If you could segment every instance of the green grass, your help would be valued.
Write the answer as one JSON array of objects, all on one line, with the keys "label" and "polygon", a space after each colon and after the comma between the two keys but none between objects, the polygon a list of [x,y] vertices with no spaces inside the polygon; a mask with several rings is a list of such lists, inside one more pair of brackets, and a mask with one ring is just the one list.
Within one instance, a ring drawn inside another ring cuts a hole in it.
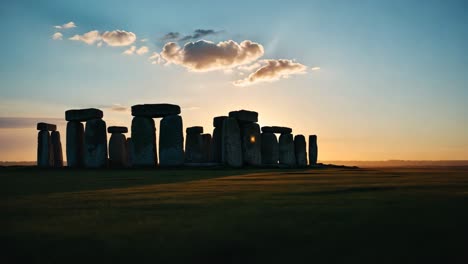
[{"label": "green grass", "polygon": [[40,170],[33,168],[0,168],[0,234],[3,263],[30,262],[50,263],[95,262],[208,263],[401,263],[468,263],[468,167],[452,168],[387,169],[257,170],[186,169],[162,170]]}]

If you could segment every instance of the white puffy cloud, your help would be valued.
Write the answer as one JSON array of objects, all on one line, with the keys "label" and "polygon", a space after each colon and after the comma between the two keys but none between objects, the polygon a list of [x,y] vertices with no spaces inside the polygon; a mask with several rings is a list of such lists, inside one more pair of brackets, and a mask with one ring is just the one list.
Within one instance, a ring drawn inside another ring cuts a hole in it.
[{"label": "white puffy cloud", "polygon": [[320,70],[321,68],[317,66],[313,67],[311,67],[311,70],[314,71]]},{"label": "white puffy cloud", "polygon": [[101,40],[101,37],[98,31],[96,30],[92,30],[94,31],[90,31],[82,35],[74,35],[73,37],[69,38],[70,40],[79,41],[85,42],[86,44],[91,45],[95,43],[96,41]]},{"label": "white puffy cloud", "polygon": [[250,63],[256,60],[264,54],[264,49],[262,45],[249,40],[245,40],[240,43],[231,40],[219,42],[218,44],[204,40],[200,40],[196,42],[189,42],[184,45],[184,47],[180,47],[176,42],[170,42],[165,44],[161,53],[161,57],[169,63],[180,65],[185,67],[192,71],[196,71],[200,72],[227,69]]},{"label": "white puffy cloud", "polygon": [[59,32],[57,32],[53,34],[52,37],[53,40],[62,40],[63,38],[63,34]]},{"label": "white puffy cloud", "polygon": [[122,54],[126,55],[130,55],[134,54],[134,53],[136,50],[136,46],[131,46],[131,47],[124,51]]},{"label": "white puffy cloud", "polygon": [[110,46],[127,46],[131,44],[136,41],[136,36],[133,32],[129,32],[122,30],[116,30],[112,31],[108,31],[104,32],[101,36],[103,41],[107,43]]},{"label": "white puffy cloud", "polygon": [[278,60],[262,60],[261,62],[263,65],[254,72],[250,74],[247,78],[233,82],[235,86],[246,86],[251,85],[255,83],[262,82],[272,82],[278,80],[282,78],[287,78],[291,75],[298,74],[305,74],[308,67],[304,65],[290,60],[280,59]]},{"label": "white puffy cloud", "polygon": [[146,54],[144,53],[148,53],[149,50],[147,46],[141,46],[137,51],[136,49],[136,54],[141,55]]},{"label": "white puffy cloud", "polygon": [[71,21],[67,23],[66,24],[54,26],[54,28],[59,29],[66,29],[75,28],[76,26],[74,22]]},{"label": "white puffy cloud", "polygon": [[239,70],[244,71],[251,71],[260,67],[261,65],[260,63],[256,62],[250,65],[242,65],[238,67]]},{"label": "white puffy cloud", "polygon": [[150,64],[160,64],[164,63],[164,61],[161,57],[159,53],[155,52],[153,52],[151,56],[147,59],[152,63]]}]

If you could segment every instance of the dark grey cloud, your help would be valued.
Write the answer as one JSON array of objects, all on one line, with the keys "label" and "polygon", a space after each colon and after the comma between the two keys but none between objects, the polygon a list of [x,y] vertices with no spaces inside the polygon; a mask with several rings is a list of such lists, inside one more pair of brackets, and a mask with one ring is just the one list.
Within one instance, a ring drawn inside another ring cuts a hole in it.
[{"label": "dark grey cloud", "polygon": [[180,35],[180,33],[176,32],[170,32],[166,34],[161,38],[161,39],[165,41],[171,41],[179,39]]},{"label": "dark grey cloud", "polygon": [[34,128],[34,130],[37,124],[37,123],[42,122],[50,123],[58,125],[62,125],[66,124],[64,118],[60,118],[40,117],[0,117],[0,129],[22,128]]},{"label": "dark grey cloud", "polygon": [[184,41],[197,40],[206,36],[211,35],[215,35],[220,33],[223,31],[216,31],[212,29],[196,29],[192,34],[183,36],[178,32],[170,32],[164,35],[161,39],[161,40],[166,41]]}]

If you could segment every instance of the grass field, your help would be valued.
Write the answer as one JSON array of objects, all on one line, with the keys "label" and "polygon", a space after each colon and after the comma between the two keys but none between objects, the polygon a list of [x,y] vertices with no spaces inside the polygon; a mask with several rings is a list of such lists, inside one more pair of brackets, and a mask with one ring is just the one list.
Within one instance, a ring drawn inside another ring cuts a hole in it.
[{"label": "grass field", "polygon": [[424,168],[288,170],[229,170],[213,169],[143,170],[41,170],[30,168],[0,168],[0,230],[2,263],[33,262],[47,263],[94,262],[208,263],[434,263],[468,263],[468,167]]}]

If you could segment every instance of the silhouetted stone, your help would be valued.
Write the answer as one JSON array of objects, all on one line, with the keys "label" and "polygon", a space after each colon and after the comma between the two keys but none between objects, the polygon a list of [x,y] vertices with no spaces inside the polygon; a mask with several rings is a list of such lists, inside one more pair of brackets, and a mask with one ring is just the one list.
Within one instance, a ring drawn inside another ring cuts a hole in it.
[{"label": "silhouetted stone", "polygon": [[199,126],[192,126],[194,127],[190,127],[186,128],[186,133],[189,134],[202,134],[204,130],[203,131],[203,127]]},{"label": "silhouetted stone", "polygon": [[292,129],[287,127],[271,126],[265,126],[261,128],[262,132],[267,133],[275,133],[284,134],[288,134],[292,133]]},{"label": "silhouetted stone", "polygon": [[66,146],[67,162],[67,166],[73,168],[81,168],[84,164],[84,127],[82,123],[77,121],[71,121],[67,123],[66,134]]},{"label": "silhouetted stone", "polygon": [[135,105],[131,107],[131,111],[133,116],[144,117],[159,118],[171,115],[177,115],[181,113],[180,107],[178,105],[168,104],[142,104],[140,105]]},{"label": "silhouetted stone", "polygon": [[128,162],[127,151],[127,143],[125,135],[124,135],[120,133],[112,133],[112,134],[109,141],[109,163],[111,167],[127,167]]},{"label": "silhouetted stone", "polygon": [[67,110],[65,113],[65,119],[68,121],[77,121],[81,122],[90,120],[95,119],[100,119],[103,117],[103,113],[101,110],[93,108],[88,108],[90,109],[79,109]]},{"label": "silhouetted stone", "polygon": [[219,117],[214,117],[213,120],[213,126],[216,128],[222,128],[224,120],[228,117],[226,116],[217,116]]},{"label": "silhouetted stone", "polygon": [[183,165],[184,161],[184,155],[183,144],[184,140],[183,133],[183,126],[182,117],[178,115],[171,115],[163,118],[160,122],[159,153],[159,160],[161,166],[176,166]]},{"label": "silhouetted stone", "polygon": [[38,123],[37,124],[37,130],[44,131],[56,131],[56,125],[54,124],[50,124],[42,122]]},{"label": "silhouetted stone", "polygon": [[57,131],[52,131],[51,134],[51,140],[53,156],[53,161],[54,167],[59,168],[63,167],[63,157],[61,141],[60,137],[60,133]]},{"label": "silhouetted stone", "polygon": [[260,128],[258,124],[254,123],[248,123],[246,124],[241,124],[240,128],[241,132],[242,153],[243,159],[244,164],[254,166],[258,166],[262,164],[261,151],[261,141]]},{"label": "silhouetted stone", "polygon": [[50,135],[48,131],[44,130],[42,130],[38,132],[38,139],[37,160],[37,166],[43,168],[48,168],[53,166],[53,153]]},{"label": "silhouetted stone", "polygon": [[203,142],[201,134],[197,133],[187,133],[186,139],[185,152],[185,162],[188,163],[199,163],[203,162],[203,155],[202,150],[203,146]]},{"label": "silhouetted stone", "polygon": [[128,167],[132,167],[133,166],[134,154],[134,149],[133,145],[132,138],[127,138],[126,141],[127,159],[127,165]]},{"label": "silhouetted stone", "polygon": [[226,118],[223,124],[223,141],[222,145],[223,149],[222,151],[223,155],[222,157],[223,163],[229,166],[234,167],[241,167],[243,163],[241,142],[240,129],[236,118]]},{"label": "silhouetted stone", "polygon": [[237,111],[233,111],[229,112],[229,117],[237,119],[239,122],[244,123],[249,123],[258,122],[258,113],[253,111],[243,110],[239,110]]},{"label": "silhouetted stone", "polygon": [[106,123],[101,119],[91,119],[86,122],[85,130],[84,149],[84,163],[86,168],[102,168],[107,166],[107,142]]},{"label": "silhouetted stone", "polygon": [[210,162],[212,158],[211,151],[211,145],[212,139],[210,134],[202,134],[202,158],[203,162]]},{"label": "silhouetted stone", "polygon": [[318,153],[317,136],[315,135],[310,135],[309,138],[309,164],[312,165],[317,165]]},{"label": "silhouetted stone", "polygon": [[156,142],[156,133],[155,124],[153,119],[149,117],[134,117],[132,121],[131,134],[132,139],[134,156],[133,157],[133,165],[136,166],[151,167],[157,165]]},{"label": "silhouetted stone", "polygon": [[307,165],[307,161],[306,144],[305,137],[302,135],[296,135],[294,138],[294,147],[295,151],[296,163],[298,167],[306,167]]},{"label": "silhouetted stone", "polygon": [[109,128],[108,126],[108,130],[107,128],[108,133],[128,133],[128,128],[123,126],[110,126]]},{"label": "silhouetted stone", "polygon": [[279,163],[283,165],[286,165],[290,167],[296,166],[296,162],[294,146],[293,135],[291,134],[281,134],[279,140]]},{"label": "silhouetted stone", "polygon": [[222,161],[222,126],[220,127],[215,127],[213,131],[212,142],[212,152],[211,150],[212,156],[212,161],[216,163],[221,163]]},{"label": "silhouetted stone", "polygon": [[261,136],[261,140],[262,164],[266,165],[270,165],[272,164],[276,165],[278,164],[279,156],[279,147],[277,138],[275,134],[271,133],[262,133]]}]

